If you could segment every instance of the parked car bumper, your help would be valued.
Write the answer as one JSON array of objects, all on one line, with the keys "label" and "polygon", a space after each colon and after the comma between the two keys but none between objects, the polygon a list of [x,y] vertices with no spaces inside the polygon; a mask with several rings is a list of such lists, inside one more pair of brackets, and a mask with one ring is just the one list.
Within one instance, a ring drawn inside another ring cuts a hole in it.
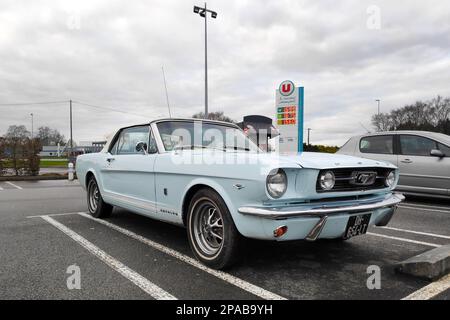
[{"label": "parked car bumper", "polygon": [[[386,226],[394,214],[398,204],[404,200],[404,195],[397,193],[390,193],[388,194],[357,202],[346,202],[345,204],[327,203],[322,203],[308,204],[297,206],[275,206],[271,207],[265,206],[247,206],[238,208],[238,212],[246,218],[258,223],[263,227],[258,231],[255,227],[252,231],[244,232],[244,235],[252,238],[276,240],[280,241],[305,239],[311,241],[322,238],[338,238],[343,237],[350,216],[363,214],[367,213],[371,214],[369,225]],[[282,237],[275,237],[275,230],[282,226],[287,226],[287,231]]]}]

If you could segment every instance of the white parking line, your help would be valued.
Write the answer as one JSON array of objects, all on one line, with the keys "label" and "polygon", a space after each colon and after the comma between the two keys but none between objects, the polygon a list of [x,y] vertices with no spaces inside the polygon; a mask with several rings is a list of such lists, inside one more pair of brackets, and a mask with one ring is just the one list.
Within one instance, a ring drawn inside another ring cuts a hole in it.
[{"label": "white parking line", "polygon": [[81,236],[59,222],[48,216],[42,216],[41,218],[56,227],[75,241],[95,256],[126,278],[132,282],[155,299],[162,300],[176,300],[176,298],[153,283],[111,256]]},{"label": "white parking line", "polygon": [[419,235],[423,235],[433,237],[446,239],[450,239],[450,236],[448,236],[437,234],[422,232],[410,230],[403,229],[392,227],[377,227],[377,228],[390,230],[403,232],[408,233],[416,234]]},{"label": "white parking line", "polygon": [[408,206],[403,205],[399,205],[400,208],[411,209],[417,210],[421,210],[433,212],[450,213],[450,210],[446,210],[430,209],[422,207]]},{"label": "white parking line", "polygon": [[385,235],[380,234],[376,233],[369,232],[366,234],[370,235],[384,238],[401,241],[411,243],[423,245],[433,247],[441,247],[441,245],[436,244],[432,243],[419,241],[403,238]]},{"label": "white parking line", "polygon": [[62,213],[52,214],[36,215],[28,216],[25,218],[41,218],[45,216],[53,217],[54,216],[61,216],[72,215],[79,214],[79,212],[70,212],[66,213]]},{"label": "white parking line", "polygon": [[188,256],[137,234],[133,232],[101,219],[97,219],[85,213],[80,212],[79,215],[102,224],[127,236],[169,255],[182,261],[209,274],[229,283],[254,295],[267,300],[286,300],[286,298],[271,292],[225,272],[212,269],[202,264],[198,261]]},{"label": "white parking line", "polygon": [[10,185],[17,189],[18,189],[22,190],[23,188],[11,182],[7,181],[5,181],[5,183]]},{"label": "white parking line", "polygon": [[435,209],[441,209],[450,211],[450,207],[438,206],[422,204],[413,203],[403,202],[403,203],[399,205],[402,206],[419,207],[421,207]]},{"label": "white parking line", "polygon": [[448,289],[450,289],[450,274],[445,276],[439,280],[432,283],[416,291],[401,300],[428,300],[443,292]]}]

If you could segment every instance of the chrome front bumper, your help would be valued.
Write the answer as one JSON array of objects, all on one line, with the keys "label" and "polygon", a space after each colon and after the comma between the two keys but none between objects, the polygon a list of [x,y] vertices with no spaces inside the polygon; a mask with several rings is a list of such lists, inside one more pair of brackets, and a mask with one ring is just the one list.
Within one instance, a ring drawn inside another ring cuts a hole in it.
[{"label": "chrome front bumper", "polygon": [[292,207],[294,206],[264,207],[239,207],[238,212],[245,215],[274,220],[283,220],[291,218],[308,217],[316,217],[320,219],[311,230],[305,240],[313,241],[317,239],[326,223],[329,216],[342,213],[351,214],[361,212],[368,212],[380,209],[391,209],[382,220],[377,223],[378,226],[386,225],[392,217],[398,204],[406,198],[400,193],[391,193],[383,197],[370,200],[365,200],[358,204],[334,205],[324,204],[316,205],[310,203],[308,207],[302,206]]}]

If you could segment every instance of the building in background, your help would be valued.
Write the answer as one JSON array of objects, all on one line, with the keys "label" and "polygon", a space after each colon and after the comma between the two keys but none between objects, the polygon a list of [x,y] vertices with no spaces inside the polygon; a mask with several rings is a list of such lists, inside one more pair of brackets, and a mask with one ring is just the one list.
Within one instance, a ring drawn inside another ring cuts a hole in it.
[{"label": "building in background", "polygon": [[[75,155],[79,155],[87,153],[93,153],[100,152],[103,148],[107,141],[94,141],[90,142],[83,141],[78,145],[73,147],[73,152]],[[62,146],[56,145],[58,146],[42,146],[42,150],[39,154],[40,157],[67,157],[70,150],[70,146]]]},{"label": "building in background", "polygon": [[65,151],[65,146],[61,146],[58,145],[54,146],[44,146],[43,145],[42,150],[38,155],[41,157],[63,157],[67,156],[67,153]]},{"label": "building in background", "polygon": [[90,142],[83,141],[75,148],[74,149],[74,153],[77,155],[89,153],[96,153],[101,151],[105,145],[106,145],[107,141],[88,141]]}]

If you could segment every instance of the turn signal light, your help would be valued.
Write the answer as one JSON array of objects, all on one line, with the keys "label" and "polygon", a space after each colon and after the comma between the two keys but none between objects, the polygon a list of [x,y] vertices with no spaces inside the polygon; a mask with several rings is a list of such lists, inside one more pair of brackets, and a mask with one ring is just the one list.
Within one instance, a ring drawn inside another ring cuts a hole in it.
[{"label": "turn signal light", "polygon": [[287,232],[288,228],[287,226],[281,226],[277,228],[276,228],[273,233],[276,238],[283,236],[286,232]]}]

